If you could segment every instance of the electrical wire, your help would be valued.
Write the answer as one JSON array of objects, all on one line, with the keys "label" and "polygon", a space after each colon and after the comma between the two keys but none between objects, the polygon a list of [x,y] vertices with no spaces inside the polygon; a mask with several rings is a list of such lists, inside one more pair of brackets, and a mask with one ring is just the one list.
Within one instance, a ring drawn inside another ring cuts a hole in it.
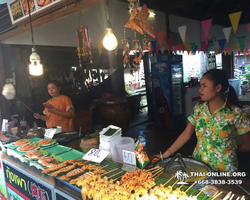
[{"label": "electrical wire", "polygon": [[29,0],[27,0],[28,9],[29,13],[29,20],[31,32],[32,41],[33,47],[33,49],[35,49],[35,45],[34,41],[33,30],[32,25],[31,14]]}]

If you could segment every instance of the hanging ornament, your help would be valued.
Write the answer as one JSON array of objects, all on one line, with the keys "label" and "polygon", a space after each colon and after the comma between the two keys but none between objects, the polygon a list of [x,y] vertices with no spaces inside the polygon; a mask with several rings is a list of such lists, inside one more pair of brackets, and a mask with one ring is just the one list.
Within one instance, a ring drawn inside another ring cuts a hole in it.
[{"label": "hanging ornament", "polygon": [[82,24],[77,31],[77,49],[79,60],[79,67],[82,67],[82,59],[87,56],[89,56],[90,63],[93,63],[92,58],[91,49],[92,51],[92,43],[89,35],[88,28],[88,26],[85,30],[85,28]]},{"label": "hanging ornament", "polygon": [[150,55],[151,56],[152,56],[153,50],[152,45],[151,47],[151,43],[149,39],[148,37],[147,39],[147,35],[144,35],[144,39],[143,37],[142,42],[143,51],[148,51]]},{"label": "hanging ornament", "polygon": [[134,8],[134,7],[138,7],[140,2],[138,1],[140,0],[128,0],[129,4],[128,6],[130,10]]},{"label": "hanging ornament", "polygon": [[133,60],[133,65],[136,69],[137,70],[139,68],[141,60],[142,55],[141,46],[140,40],[138,40],[136,36],[136,32],[134,32],[134,40],[132,41],[134,54],[135,56]]},{"label": "hanging ornament", "polygon": [[79,58],[79,67],[82,67],[81,58],[81,49],[80,44],[79,33],[77,29],[76,33],[77,37],[77,54]]},{"label": "hanging ornament", "polygon": [[126,37],[125,27],[124,30],[124,37],[121,41],[123,45],[123,53],[122,53],[124,57],[123,62],[123,64],[124,68],[129,67],[127,68],[131,68],[130,64],[129,55],[130,50],[129,45],[128,39]]}]

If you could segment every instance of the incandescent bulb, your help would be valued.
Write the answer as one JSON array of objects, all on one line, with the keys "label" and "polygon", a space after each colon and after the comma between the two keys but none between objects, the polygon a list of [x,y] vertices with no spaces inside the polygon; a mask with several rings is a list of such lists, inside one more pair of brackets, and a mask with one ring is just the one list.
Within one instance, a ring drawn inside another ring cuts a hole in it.
[{"label": "incandescent bulb", "polygon": [[31,64],[29,66],[29,71],[30,75],[35,76],[39,76],[43,74],[43,65],[39,63],[41,62],[39,61],[31,61]]},{"label": "incandescent bulb", "polygon": [[40,62],[40,57],[36,52],[35,48],[32,48],[32,54],[30,56],[30,60],[31,64],[29,66],[29,74],[33,76],[39,76],[43,74],[43,66]]},{"label": "incandescent bulb", "polygon": [[111,51],[117,48],[118,44],[118,43],[117,39],[113,33],[112,29],[110,28],[106,28],[106,32],[105,36],[103,40],[103,44],[104,48],[110,51]]}]

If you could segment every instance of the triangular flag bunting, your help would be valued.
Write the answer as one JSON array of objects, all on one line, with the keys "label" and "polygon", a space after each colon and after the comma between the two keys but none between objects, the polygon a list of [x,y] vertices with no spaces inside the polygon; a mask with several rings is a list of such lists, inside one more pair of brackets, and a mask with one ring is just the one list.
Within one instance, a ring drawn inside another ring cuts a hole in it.
[{"label": "triangular flag bunting", "polygon": [[171,52],[172,48],[172,39],[170,38],[165,39],[166,42],[168,47],[169,47],[169,54]]},{"label": "triangular flag bunting", "polygon": [[165,48],[166,47],[161,47],[160,50],[162,54],[164,54]]},{"label": "triangular flag bunting", "polygon": [[226,48],[227,53],[230,55],[232,51],[232,47],[230,46]]},{"label": "triangular flag bunting", "polygon": [[249,23],[247,24],[246,24],[249,31],[250,33],[250,23]]},{"label": "triangular flag bunting", "polygon": [[182,40],[183,43],[185,43],[185,38],[186,34],[187,26],[180,26],[179,28],[178,26],[178,31]]},{"label": "triangular flag bunting", "polygon": [[178,49],[178,46],[172,46],[173,53],[174,51],[176,53]]},{"label": "triangular flag bunting", "polygon": [[191,46],[191,51],[194,52],[194,49],[196,45],[194,44],[196,43],[192,43]]},{"label": "triangular flag bunting", "polygon": [[153,52],[157,53],[156,52],[157,41],[151,41],[151,45],[153,49]]},{"label": "triangular flag bunting", "polygon": [[220,47],[216,47],[215,50],[216,55],[217,55],[220,49]]},{"label": "triangular flag bunting", "polygon": [[194,55],[195,55],[198,48],[198,45],[195,45],[193,51]]},{"label": "triangular flag bunting", "polygon": [[188,44],[189,36],[186,35],[185,37],[184,46],[187,46],[189,43]]},{"label": "triangular flag bunting", "polygon": [[159,49],[160,49],[158,45],[156,48],[156,52],[157,56],[159,53]]},{"label": "triangular flag bunting", "polygon": [[226,56],[227,55],[227,51],[224,51],[224,55]]},{"label": "triangular flag bunting", "polygon": [[210,52],[210,50],[211,46],[209,45],[207,45],[207,48],[206,51],[208,55]]},{"label": "triangular flag bunting", "polygon": [[233,27],[227,27],[229,28],[224,28],[222,29],[227,42],[228,44],[230,36],[232,28]]},{"label": "triangular flag bunting", "polygon": [[201,22],[202,27],[204,32],[204,39],[207,45],[208,41],[209,35],[209,33],[212,22],[213,19],[207,19],[209,20],[205,20]]},{"label": "triangular flag bunting", "polygon": [[236,33],[238,28],[238,26],[242,12],[241,10],[240,12],[236,12],[231,14],[229,14],[230,22],[231,20],[232,27],[234,31],[234,33]]},{"label": "triangular flag bunting", "polygon": [[197,48],[199,49],[197,49],[198,53],[200,53],[201,49]]},{"label": "triangular flag bunting", "polygon": [[248,41],[248,44],[250,48],[250,41]]},{"label": "triangular flag bunting", "polygon": [[226,40],[227,39],[220,39],[222,40],[218,40],[218,41],[220,48],[221,52],[223,52],[225,46]]},{"label": "triangular flag bunting", "polygon": [[97,45],[98,46],[98,50],[100,56],[102,53],[103,44],[102,41],[99,41]]},{"label": "triangular flag bunting", "polygon": [[235,43],[233,43],[233,47],[235,52],[236,53],[238,49],[238,45],[235,41]]},{"label": "triangular flag bunting", "polygon": [[207,47],[207,45],[204,41],[202,44],[202,49],[201,50],[205,53],[206,53]]},{"label": "triangular flag bunting", "polygon": [[237,39],[241,52],[243,52],[245,47],[245,44],[244,46],[246,36],[240,36],[242,37],[237,37]]},{"label": "triangular flag bunting", "polygon": [[162,47],[162,45],[164,37],[165,31],[159,31],[158,33],[157,31],[157,36],[159,44],[159,47]]},{"label": "triangular flag bunting", "polygon": [[187,44],[186,47],[187,52],[189,53],[191,51],[192,45],[191,44]]}]

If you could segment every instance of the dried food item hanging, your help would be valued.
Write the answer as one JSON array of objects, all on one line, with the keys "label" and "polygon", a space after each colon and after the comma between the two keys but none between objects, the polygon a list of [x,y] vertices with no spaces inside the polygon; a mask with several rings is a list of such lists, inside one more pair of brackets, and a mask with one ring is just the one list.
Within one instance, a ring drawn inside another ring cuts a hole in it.
[{"label": "dried food item hanging", "polygon": [[89,56],[90,63],[93,63],[92,58],[92,44],[89,33],[88,28],[88,27],[86,28],[82,25],[81,25],[76,32],[77,38],[77,54],[79,58],[79,67],[82,67],[82,60],[85,56]]},{"label": "dried food item hanging", "polygon": [[124,37],[121,41],[123,45],[123,51],[122,53],[124,58],[123,60],[123,64],[124,68],[131,68],[130,63],[129,57],[131,56],[129,56],[130,50],[129,45],[129,41],[126,37],[125,27],[124,30]]},{"label": "dried food item hanging", "polygon": [[141,46],[141,43],[139,39],[137,39],[136,34],[136,32],[134,32],[134,40],[132,41],[133,47],[134,56],[135,56],[133,60],[133,65],[136,69],[137,70],[138,70],[140,66],[141,60],[143,53]]}]

